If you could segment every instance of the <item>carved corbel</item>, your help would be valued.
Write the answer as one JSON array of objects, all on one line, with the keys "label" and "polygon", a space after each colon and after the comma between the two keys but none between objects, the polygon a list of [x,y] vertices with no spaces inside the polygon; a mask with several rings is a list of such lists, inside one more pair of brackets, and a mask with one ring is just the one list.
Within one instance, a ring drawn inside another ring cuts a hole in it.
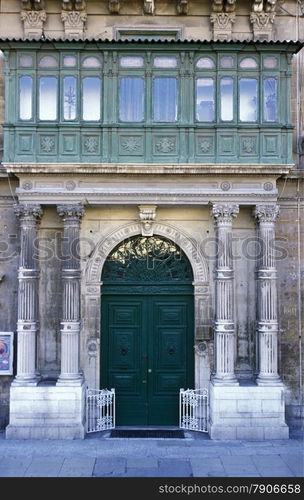
[{"label": "carved corbel", "polygon": [[267,40],[271,39],[272,31],[272,26],[276,15],[275,11],[277,0],[253,0],[252,11],[250,16],[250,20],[253,26],[254,39],[263,39]]},{"label": "carved corbel", "polygon": [[64,25],[64,30],[66,38],[74,38],[79,39],[83,38],[84,34],[84,30],[85,24],[87,18],[86,9],[86,2],[83,0],[73,0],[75,1],[67,0],[63,0],[62,7],[62,11],[61,18]]},{"label": "carved corbel", "polygon": [[144,0],[144,5],[143,9],[145,14],[153,15],[154,13],[155,8],[155,4],[154,0]]},{"label": "carved corbel", "polygon": [[153,226],[156,215],[156,210],[157,206],[155,205],[141,205],[137,208],[139,208],[139,220],[140,218],[142,236],[153,236]]},{"label": "carved corbel", "polygon": [[[23,9],[20,14],[20,18],[23,23],[24,35],[25,38],[29,38],[38,39],[42,36],[43,32],[43,27],[47,17],[45,10],[40,9],[35,9],[29,8],[31,9]],[[31,7],[34,6],[34,2],[32,2]],[[41,7],[43,5],[41,2]]]},{"label": "carved corbel", "polygon": [[188,0],[177,0],[177,13],[181,15],[187,15],[188,13]]},{"label": "carved corbel", "polygon": [[108,8],[111,14],[119,14],[120,10],[120,0],[109,0],[108,4]]}]

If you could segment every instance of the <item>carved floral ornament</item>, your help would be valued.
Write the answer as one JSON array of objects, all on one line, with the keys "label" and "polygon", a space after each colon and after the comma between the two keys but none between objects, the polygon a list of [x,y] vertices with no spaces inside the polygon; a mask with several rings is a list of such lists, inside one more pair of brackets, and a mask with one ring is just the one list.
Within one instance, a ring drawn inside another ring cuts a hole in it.
[{"label": "carved floral ornament", "polygon": [[42,216],[43,212],[41,206],[37,204],[14,204],[14,211],[16,216],[20,218],[33,219],[40,219]]},{"label": "carved floral ornament", "polygon": [[253,214],[260,223],[267,222],[272,222],[274,223],[279,216],[280,210],[278,205],[257,205],[254,209]]},{"label": "carved floral ornament", "polygon": [[67,205],[58,205],[57,207],[57,211],[59,215],[59,216],[63,218],[63,220],[70,219],[79,219],[83,217],[85,212],[83,205],[81,204],[70,205],[66,204]]},{"label": "carved floral ornament", "polygon": [[226,204],[214,204],[211,210],[211,214],[215,219],[217,223],[222,223],[220,222],[228,223],[226,222],[232,223],[233,218],[236,217],[239,212],[239,207],[238,205]]}]

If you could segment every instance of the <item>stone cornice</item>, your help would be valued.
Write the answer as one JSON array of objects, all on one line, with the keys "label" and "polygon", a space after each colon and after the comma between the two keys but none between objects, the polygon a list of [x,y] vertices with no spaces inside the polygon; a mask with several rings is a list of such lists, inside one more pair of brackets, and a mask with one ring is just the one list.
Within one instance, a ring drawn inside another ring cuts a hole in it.
[{"label": "stone cornice", "polygon": [[196,206],[208,205],[211,203],[229,203],[247,205],[256,205],[256,203],[275,203],[277,199],[277,194],[261,193],[253,193],[235,192],[230,194],[217,192],[211,193],[207,191],[203,193],[194,192],[176,192],[172,193],[166,192],[144,192],[139,188],[138,192],[129,192],[120,190],[112,193],[99,191],[75,192],[56,191],[26,192],[18,193],[18,197],[21,203],[28,201],[52,205],[63,204],[68,201],[71,203],[79,203],[86,202],[93,206],[110,205],[126,205],[153,204],[173,206],[178,202],[179,206]]},{"label": "stone cornice", "polygon": [[278,175],[288,174],[294,168],[294,164],[208,164],[133,164],[111,163],[18,163],[14,163],[4,162],[3,165],[8,173],[21,174],[88,174],[125,174],[130,175],[134,174],[155,175],[170,175],[174,174],[179,175],[216,175],[220,174],[237,175]]}]

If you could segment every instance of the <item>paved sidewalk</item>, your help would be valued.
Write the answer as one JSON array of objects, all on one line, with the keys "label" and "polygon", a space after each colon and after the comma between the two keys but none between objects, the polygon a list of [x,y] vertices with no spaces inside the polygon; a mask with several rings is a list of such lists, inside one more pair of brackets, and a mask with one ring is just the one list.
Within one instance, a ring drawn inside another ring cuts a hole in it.
[{"label": "paved sidewalk", "polygon": [[85,440],[6,440],[3,432],[0,432],[0,477],[262,477],[304,477],[304,449],[303,433],[293,433],[290,440],[245,441],[212,441],[205,435],[187,431],[185,439],[137,439],[109,438],[109,432],[88,435]]}]

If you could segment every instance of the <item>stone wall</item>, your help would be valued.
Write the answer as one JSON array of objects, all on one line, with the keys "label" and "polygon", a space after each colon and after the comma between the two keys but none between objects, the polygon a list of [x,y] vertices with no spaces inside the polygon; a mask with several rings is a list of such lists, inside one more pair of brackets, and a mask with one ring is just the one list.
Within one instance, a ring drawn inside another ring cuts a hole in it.
[{"label": "stone wall", "polygon": [[301,336],[301,328],[303,332],[304,319],[303,300],[303,284],[304,272],[303,252],[304,244],[303,217],[304,211],[303,180],[297,179],[287,179],[279,182],[279,202],[281,210],[281,214],[277,224],[277,233],[278,243],[282,249],[279,253],[278,274],[279,308],[280,316],[279,321],[281,330],[279,338],[280,342],[279,351],[280,355],[279,368],[283,381],[287,388],[286,397],[287,422],[292,426],[300,426],[303,418],[303,340]]},{"label": "stone wall", "polygon": [[[85,25],[85,34],[90,37],[113,38],[116,27],[137,27],[144,26],[150,28],[165,27],[182,28],[184,38],[210,39],[212,35],[212,25],[210,21],[211,7],[211,0],[203,2],[199,0],[188,0],[188,15],[177,15],[176,4],[175,0],[155,0],[155,10],[153,15],[144,14],[143,9],[144,0],[120,1],[120,13],[115,15],[111,14],[108,8],[108,0],[87,0],[87,17]],[[298,39],[303,38],[304,22],[299,3],[292,0],[277,0],[276,16],[273,26],[273,40],[291,40],[295,39],[297,28],[299,33]],[[23,37],[23,28],[20,18],[20,0],[1,0],[0,33],[2,37]],[[252,25],[250,21],[250,16],[252,0],[237,0],[236,17],[232,27],[232,36],[238,39],[247,39],[253,36]],[[62,5],[61,0],[45,0],[45,8],[47,17],[44,27],[45,35],[52,37],[60,37],[64,35],[64,27],[61,19]]]},{"label": "stone wall", "polygon": [[[12,194],[15,190],[17,186],[16,180],[12,179],[8,180],[7,175],[0,172],[0,331],[16,331],[17,311],[17,297],[18,285],[17,276],[18,264],[19,244],[18,229],[12,205],[14,201]],[[0,375],[0,428],[5,427],[8,422],[9,400],[9,389],[13,376],[8,376]],[[16,337],[14,345],[16,353]]]}]

